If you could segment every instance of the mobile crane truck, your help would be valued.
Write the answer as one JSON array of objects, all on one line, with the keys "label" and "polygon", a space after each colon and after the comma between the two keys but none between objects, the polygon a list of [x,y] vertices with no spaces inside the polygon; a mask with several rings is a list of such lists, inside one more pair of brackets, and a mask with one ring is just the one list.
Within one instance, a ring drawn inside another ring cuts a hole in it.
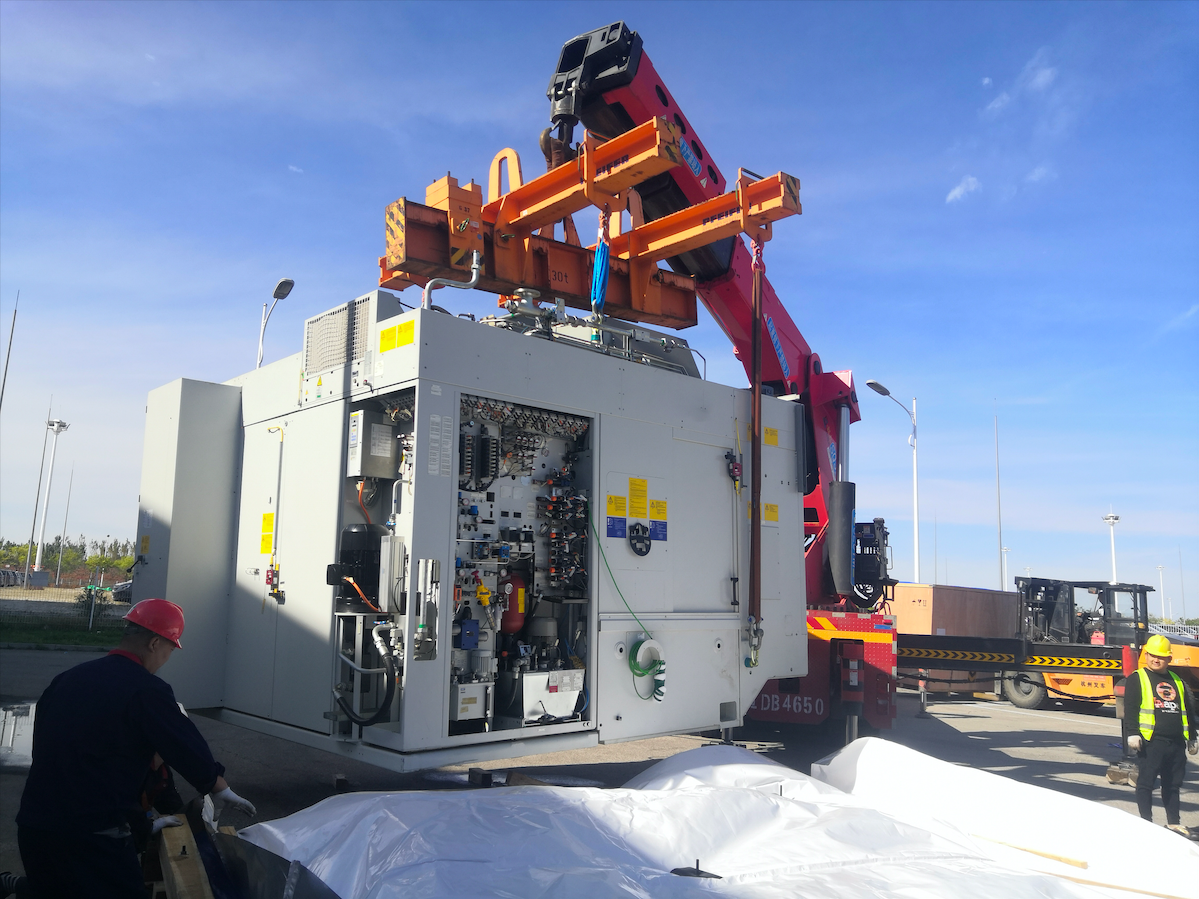
[{"label": "mobile crane truck", "polygon": [[[894,717],[895,638],[892,618],[877,612],[886,588],[886,529],[880,519],[855,525],[848,429],[859,413],[851,374],[824,371],[764,276],[763,249],[774,222],[799,214],[799,182],[783,172],[766,178],[743,170],[728,184],[655,72],[636,34],[617,22],[566,43],[550,85],[551,127],[541,138],[548,172],[524,183],[516,151],[503,149],[492,162],[487,191],[448,175],[428,187],[422,204],[404,197],[387,207],[379,288],[305,321],[303,351],[220,384],[183,379],[151,392],[147,406],[134,599],[165,595],[184,606],[191,651],[168,672],[180,701],[231,722],[402,771],[669,734],[731,728],[748,716],[813,723],[842,714],[853,737],[859,716],[882,728]],[[751,377],[749,390],[706,381],[685,339],[649,326],[677,329],[697,324],[697,295],[718,319]],[[455,286],[499,294],[498,311],[477,321],[449,314],[433,300]],[[602,221],[595,247],[582,247],[569,216],[595,208]],[[395,292],[417,285],[420,305],[403,304]]]}]

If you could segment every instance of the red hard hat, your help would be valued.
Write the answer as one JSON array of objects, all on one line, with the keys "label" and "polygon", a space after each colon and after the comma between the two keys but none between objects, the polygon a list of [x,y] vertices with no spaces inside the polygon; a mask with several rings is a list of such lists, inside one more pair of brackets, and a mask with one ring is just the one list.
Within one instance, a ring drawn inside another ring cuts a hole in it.
[{"label": "red hard hat", "polygon": [[172,642],[177,648],[181,648],[180,638],[184,629],[184,617],[181,607],[167,600],[159,598],[150,598],[142,601],[133,606],[124,618]]}]

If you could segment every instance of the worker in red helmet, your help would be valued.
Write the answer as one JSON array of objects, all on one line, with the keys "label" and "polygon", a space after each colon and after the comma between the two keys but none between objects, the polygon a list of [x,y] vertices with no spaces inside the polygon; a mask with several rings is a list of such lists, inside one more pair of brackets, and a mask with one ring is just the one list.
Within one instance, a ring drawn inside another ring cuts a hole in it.
[{"label": "worker in red helmet", "polygon": [[146,814],[139,804],[144,781],[156,754],[201,793],[252,816],[255,806],[231,790],[202,735],[177,704],[171,687],[155,675],[180,645],[185,623],[181,607],[164,599],[147,599],[133,606],[125,617],[127,624],[119,647],[101,658],[77,666],[57,676],[38,700],[35,714],[32,763],[17,816],[19,847],[29,884],[13,884],[19,898],[24,892],[42,899],[143,898],[147,894],[129,823],[129,814]]},{"label": "worker in red helmet", "polygon": [[1136,795],[1139,813],[1146,820],[1152,821],[1152,793],[1155,781],[1160,777],[1162,802],[1166,812],[1167,828],[1188,837],[1192,836],[1191,830],[1180,823],[1180,791],[1185,775],[1186,753],[1199,754],[1199,716],[1194,695],[1178,674],[1169,670],[1173,650],[1167,637],[1156,633],[1145,644],[1145,664],[1125,680],[1124,723],[1128,748],[1139,756]]}]

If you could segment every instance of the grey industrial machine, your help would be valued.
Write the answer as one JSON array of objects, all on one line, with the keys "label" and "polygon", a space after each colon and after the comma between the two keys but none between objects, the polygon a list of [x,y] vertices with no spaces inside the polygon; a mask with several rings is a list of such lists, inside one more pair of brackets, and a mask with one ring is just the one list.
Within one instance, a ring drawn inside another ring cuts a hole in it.
[{"label": "grey industrial machine", "polygon": [[374,291],[306,322],[303,352],[221,384],[181,379],[151,392],[148,400],[134,600],[161,595],[182,605],[188,622],[182,650],[164,672],[182,702],[238,724],[401,770],[738,725],[767,679],[807,674],[802,494],[793,403],[763,397],[763,425],[773,437],[762,449],[762,623],[751,623],[736,586],[749,580],[749,497],[729,478],[729,455],[739,456],[750,418],[750,392],[703,380],[683,340],[609,320],[600,331],[557,311],[524,305],[479,323],[432,310],[406,310],[393,293]]}]

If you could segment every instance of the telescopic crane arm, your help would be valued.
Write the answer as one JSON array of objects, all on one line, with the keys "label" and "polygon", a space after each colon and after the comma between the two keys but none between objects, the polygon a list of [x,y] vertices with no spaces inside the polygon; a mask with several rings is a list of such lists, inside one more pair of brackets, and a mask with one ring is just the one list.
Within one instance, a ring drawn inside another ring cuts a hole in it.
[{"label": "telescopic crane arm", "polygon": [[[566,43],[546,94],[551,102],[552,141],[558,156],[569,155],[575,126],[581,123],[589,132],[611,139],[659,116],[671,121],[681,130],[682,163],[635,186],[645,221],[654,221],[724,194],[730,187],[645,53],[640,36],[619,22],[577,37]],[[776,395],[798,395],[806,410],[805,547],[809,599],[835,594],[846,599],[853,591],[852,485],[834,489],[833,483],[848,480],[848,425],[860,418],[851,372],[825,372],[767,278],[762,276],[761,382]],[[753,258],[743,239],[738,234],[667,258],[673,271],[695,277],[697,295],[729,338],[752,383]],[[836,506],[833,528],[848,530],[848,550],[835,553],[842,561],[825,578],[830,508]]]}]

